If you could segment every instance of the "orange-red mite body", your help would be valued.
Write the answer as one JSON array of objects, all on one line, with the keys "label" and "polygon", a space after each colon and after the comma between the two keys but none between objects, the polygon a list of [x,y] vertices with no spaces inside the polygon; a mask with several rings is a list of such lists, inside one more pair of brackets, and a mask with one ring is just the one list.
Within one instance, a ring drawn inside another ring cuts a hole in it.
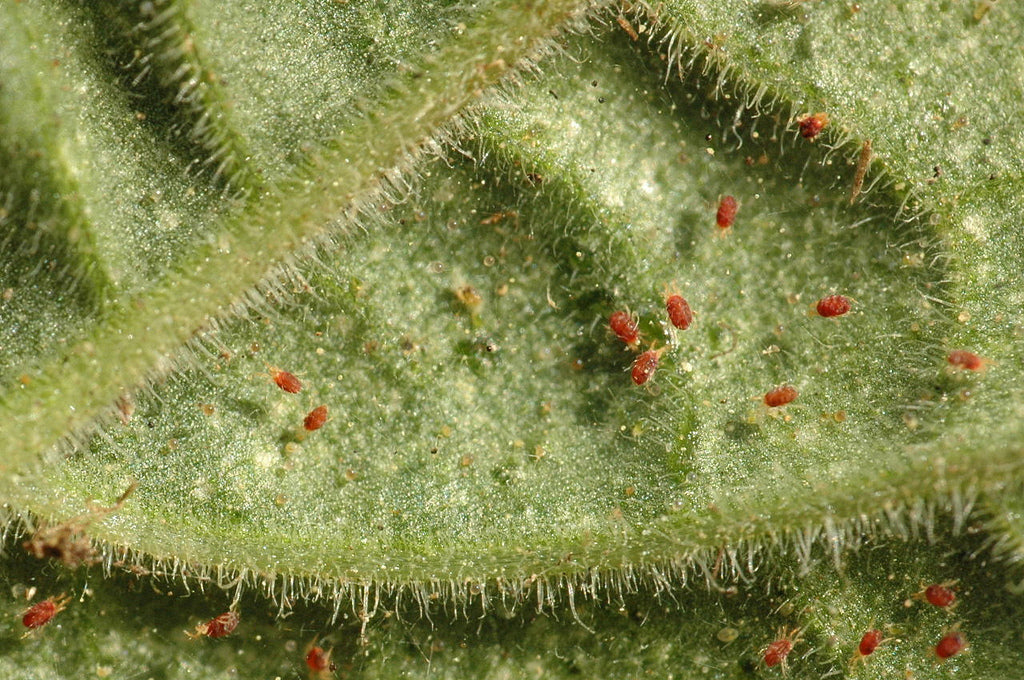
[{"label": "orange-red mite body", "polygon": [[819,300],[816,306],[816,310],[819,315],[823,317],[834,317],[844,315],[850,311],[851,305],[849,299],[841,295],[830,295]]},{"label": "orange-red mite body", "polygon": [[983,365],[982,359],[974,353],[964,350],[953,350],[948,356],[948,362],[952,365],[958,368],[974,371],[980,370]]},{"label": "orange-red mite body", "polygon": [[272,376],[275,383],[280,389],[292,394],[300,392],[302,385],[299,379],[293,374],[289,372],[280,370],[275,370]]},{"label": "orange-red mite body", "polygon": [[785,661],[788,655],[792,651],[793,643],[788,639],[781,639],[770,643],[763,653],[764,662],[767,667],[773,667]]},{"label": "orange-red mite body", "polygon": [[328,409],[324,404],[315,408],[306,415],[303,422],[304,429],[308,431],[314,431],[320,429],[326,421],[328,413]]},{"label": "orange-red mite body", "polygon": [[686,330],[691,324],[693,320],[693,313],[687,301],[681,295],[673,294],[666,298],[666,309],[672,325],[681,330]]},{"label": "orange-red mite body", "polygon": [[238,612],[234,611],[228,611],[216,617],[205,624],[205,635],[211,638],[219,638],[229,636],[236,628],[240,619]]},{"label": "orange-red mite body", "polygon": [[331,652],[325,652],[321,647],[315,646],[308,651],[305,658],[306,663],[310,670],[316,673],[322,673],[326,671],[334,669],[334,665],[330,660]]},{"label": "orange-red mite body", "polygon": [[875,629],[868,631],[863,635],[858,648],[860,655],[865,656],[871,655],[882,641],[882,631]]},{"label": "orange-red mite body", "polygon": [[639,386],[644,384],[652,377],[658,366],[660,359],[661,351],[657,350],[649,350],[639,355],[632,366],[631,376],[634,383]]},{"label": "orange-red mite body", "polygon": [[788,404],[796,399],[798,395],[797,390],[791,386],[786,385],[770,391],[764,395],[764,403],[769,407],[779,407]]},{"label": "orange-red mite body", "polygon": [[816,114],[806,116],[798,122],[801,136],[807,139],[812,140],[817,137],[828,123],[829,119],[827,113],[814,113]]},{"label": "orange-red mite body", "polygon": [[628,345],[632,346],[637,344],[639,339],[639,332],[637,323],[628,312],[619,310],[613,313],[609,319],[609,326],[613,332],[620,340]]},{"label": "orange-red mite body", "polygon": [[950,589],[941,585],[934,584],[928,586],[925,590],[925,598],[931,604],[937,607],[944,608],[950,606],[956,599],[955,593]]},{"label": "orange-red mite body", "polygon": [[67,598],[59,598],[55,599],[51,597],[35,604],[28,608],[24,613],[22,617],[22,622],[25,627],[29,629],[34,629],[45,625],[51,621],[55,615],[66,608],[66,604]]},{"label": "orange-red mite body", "polygon": [[733,225],[738,209],[738,204],[735,198],[731,194],[721,198],[717,211],[716,218],[717,226],[722,229],[728,229]]},{"label": "orange-red mite body", "polygon": [[963,636],[957,632],[946,634],[935,647],[935,654],[941,659],[947,659],[961,652],[966,647],[966,642]]}]

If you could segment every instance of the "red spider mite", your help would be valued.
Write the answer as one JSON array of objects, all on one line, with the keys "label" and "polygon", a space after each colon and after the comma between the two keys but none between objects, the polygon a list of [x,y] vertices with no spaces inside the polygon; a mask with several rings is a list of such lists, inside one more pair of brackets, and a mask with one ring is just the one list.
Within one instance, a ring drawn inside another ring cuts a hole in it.
[{"label": "red spider mite", "polygon": [[739,207],[736,199],[730,195],[726,195],[720,199],[716,215],[716,222],[718,227],[722,229],[728,229],[733,225]]},{"label": "red spider mite", "polygon": [[693,313],[686,299],[677,293],[670,293],[666,292],[665,303],[667,312],[670,320],[673,326],[681,330],[687,330],[692,323],[693,319]]},{"label": "red spider mite", "polygon": [[303,422],[304,429],[308,431],[314,431],[319,429],[323,426],[327,419],[328,413],[328,409],[326,405],[322,405],[315,408],[306,415]]},{"label": "red spider mite", "polygon": [[829,121],[829,117],[826,113],[820,112],[813,114],[809,114],[798,120],[800,133],[803,138],[811,140],[815,139],[827,125]]},{"label": "red spider mite", "polygon": [[336,666],[331,660],[332,651],[326,651],[322,648],[318,646],[312,646],[306,654],[305,660],[308,667],[312,673],[323,675],[328,672],[335,670]]},{"label": "red spider mite", "polygon": [[230,635],[236,628],[240,620],[240,616],[238,612],[234,610],[230,610],[204,623],[198,624],[195,629],[194,633],[185,633],[192,639],[205,636],[211,638],[221,638]]},{"label": "red spider mite", "polygon": [[935,653],[941,659],[947,659],[959,653],[965,649],[967,645],[966,641],[963,635],[955,631],[945,635],[935,646]]},{"label": "red spider mite", "polygon": [[829,295],[819,300],[816,306],[816,310],[819,315],[827,318],[845,315],[851,308],[851,303],[849,299],[842,295]]},{"label": "red spider mite", "polygon": [[644,352],[637,357],[632,367],[631,376],[634,383],[639,386],[643,385],[651,378],[658,367],[661,356],[666,349],[662,348],[657,350],[653,349]]},{"label": "red spider mite", "polygon": [[294,394],[300,392],[302,388],[302,383],[294,374],[268,365],[268,369],[270,376],[275,384],[281,389],[286,392]]},{"label": "red spider mite", "polygon": [[950,606],[955,602],[956,598],[954,591],[949,588],[939,584],[932,584],[927,587],[924,592],[925,599],[931,604],[937,607],[944,608]]},{"label": "red spider mite", "polygon": [[612,313],[609,319],[609,326],[615,335],[623,342],[633,348],[638,344],[639,338],[639,333],[637,321],[629,312],[620,310]]},{"label": "red spider mite", "polygon": [[873,629],[866,632],[862,637],[859,644],[858,651],[859,655],[865,657],[871,655],[876,649],[882,641],[883,633],[877,629]]},{"label": "red spider mite", "polygon": [[51,597],[35,604],[26,609],[22,616],[22,622],[25,627],[31,630],[41,627],[49,623],[57,614],[65,609],[70,598],[64,594],[56,597]]},{"label": "red spider mite", "polygon": [[949,353],[948,358],[948,363],[957,368],[974,371],[982,370],[985,361],[977,355],[966,350],[954,350]]},{"label": "red spider mite", "polygon": [[790,403],[797,398],[798,394],[796,389],[788,385],[784,385],[770,391],[764,395],[764,403],[769,407],[779,407]]},{"label": "red spider mite", "polygon": [[794,629],[787,633],[783,628],[779,633],[779,638],[769,644],[763,651],[763,659],[766,667],[773,667],[781,664],[785,670],[786,666],[786,661],[794,646],[799,640],[799,629]]}]

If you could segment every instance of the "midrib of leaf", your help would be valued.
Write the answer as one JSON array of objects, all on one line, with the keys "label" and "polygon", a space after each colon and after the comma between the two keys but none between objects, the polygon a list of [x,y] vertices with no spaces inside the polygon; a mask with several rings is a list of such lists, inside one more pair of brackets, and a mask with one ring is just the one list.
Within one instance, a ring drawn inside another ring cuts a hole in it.
[{"label": "midrib of leaf", "polygon": [[587,4],[572,0],[552,0],[537,3],[497,2],[468,29],[415,72],[394,83],[393,92],[310,161],[298,177],[274,187],[219,224],[206,243],[150,289],[109,305],[103,326],[64,355],[32,372],[25,387],[14,391],[0,408],[0,417],[10,424],[0,450],[0,470],[8,474],[17,472],[69,434],[88,426],[119,395],[167,368],[170,355],[214,317],[238,303],[274,270],[312,239],[327,232],[328,224],[369,196],[381,181],[382,173],[396,166],[485,88],[550,38],[555,30]]}]

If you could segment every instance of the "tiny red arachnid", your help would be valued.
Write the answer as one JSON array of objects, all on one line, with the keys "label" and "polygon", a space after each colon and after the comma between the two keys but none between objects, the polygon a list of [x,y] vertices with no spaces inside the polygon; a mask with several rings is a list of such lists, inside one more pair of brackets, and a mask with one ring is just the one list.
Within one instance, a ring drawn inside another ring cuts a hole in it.
[{"label": "tiny red arachnid", "polygon": [[766,406],[773,408],[783,406],[790,403],[796,399],[798,395],[797,389],[789,385],[784,385],[770,391],[764,395],[764,402]]},{"label": "tiny red arachnid", "polygon": [[302,383],[293,373],[269,366],[270,375],[275,384],[281,389],[286,392],[294,394],[300,392],[302,388]]},{"label": "tiny red arachnid", "polygon": [[732,195],[726,195],[720,199],[716,215],[716,222],[718,227],[724,230],[730,228],[734,223],[739,207],[737,200]]},{"label": "tiny red arachnid", "polygon": [[229,610],[206,622],[197,625],[193,633],[185,632],[189,637],[194,639],[199,637],[220,638],[230,635],[236,628],[240,620],[240,614],[235,610]]},{"label": "tiny red arachnid", "polygon": [[820,299],[816,305],[816,310],[819,315],[826,318],[841,316],[849,312],[851,308],[851,301],[845,296],[836,294],[827,296]]},{"label": "tiny red arachnid", "polygon": [[935,646],[935,654],[941,659],[945,660],[959,653],[965,649],[967,645],[966,640],[962,634],[957,631],[948,632]]},{"label": "tiny red arachnid", "polygon": [[772,642],[763,650],[762,655],[765,666],[770,668],[776,666],[781,665],[784,672],[787,667],[787,657],[791,652],[795,644],[802,639],[799,637],[800,631],[797,627],[787,633],[784,628],[779,631],[777,639]]},{"label": "tiny red arachnid", "polygon": [[318,646],[311,646],[306,654],[305,659],[307,666],[314,677],[323,677],[337,668],[331,660],[332,649],[325,652],[325,650]]},{"label": "tiny red arachnid", "polygon": [[323,426],[327,419],[328,413],[328,409],[326,405],[321,405],[310,411],[305,417],[303,423],[304,429],[308,431],[314,431],[319,429]]},{"label": "tiny red arachnid", "polygon": [[609,326],[614,334],[623,342],[632,348],[636,347],[639,341],[639,331],[637,321],[628,311],[619,310],[612,313],[609,318]]},{"label": "tiny red arachnid", "polygon": [[688,302],[682,295],[677,292],[670,292],[666,287],[665,296],[665,302],[666,308],[670,321],[675,328],[682,330],[688,329],[693,320],[693,313]]},{"label": "tiny red arachnid", "polygon": [[951,606],[956,600],[956,595],[954,591],[944,585],[938,584],[930,584],[924,591],[924,597],[931,605],[941,608],[945,608]]},{"label": "tiny red arachnid", "polygon": [[29,607],[23,612],[22,620],[23,625],[30,630],[36,629],[49,623],[57,614],[65,609],[67,604],[70,599],[67,595],[61,594],[60,596],[48,598]]},{"label": "tiny red arachnid", "polygon": [[858,654],[863,657],[871,655],[876,649],[882,641],[883,635],[881,631],[877,629],[873,629],[864,633],[860,641],[858,648]]},{"label": "tiny red arachnid", "polygon": [[829,121],[828,115],[823,112],[809,114],[798,119],[800,134],[803,138],[810,140],[814,140],[827,125]]},{"label": "tiny red arachnid", "polygon": [[955,350],[950,352],[947,359],[949,364],[956,368],[973,371],[980,371],[984,366],[984,360],[976,354],[966,350]]},{"label": "tiny red arachnid", "polygon": [[665,352],[665,348],[647,350],[638,356],[634,362],[631,371],[631,378],[636,385],[640,386],[648,382],[657,369],[659,364],[661,355]]}]

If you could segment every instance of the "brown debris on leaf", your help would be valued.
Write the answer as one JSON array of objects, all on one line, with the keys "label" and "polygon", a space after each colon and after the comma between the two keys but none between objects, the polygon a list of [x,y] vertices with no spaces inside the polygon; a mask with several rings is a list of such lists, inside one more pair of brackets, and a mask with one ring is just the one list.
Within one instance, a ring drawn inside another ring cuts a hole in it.
[{"label": "brown debris on leaf", "polygon": [[85,533],[91,524],[118,510],[138,485],[133,481],[128,488],[112,506],[92,508],[87,512],[57,524],[42,524],[38,526],[32,536],[22,544],[27,552],[38,559],[52,558],[58,560],[71,569],[84,565],[94,564],[97,560],[96,551],[89,536]]}]

